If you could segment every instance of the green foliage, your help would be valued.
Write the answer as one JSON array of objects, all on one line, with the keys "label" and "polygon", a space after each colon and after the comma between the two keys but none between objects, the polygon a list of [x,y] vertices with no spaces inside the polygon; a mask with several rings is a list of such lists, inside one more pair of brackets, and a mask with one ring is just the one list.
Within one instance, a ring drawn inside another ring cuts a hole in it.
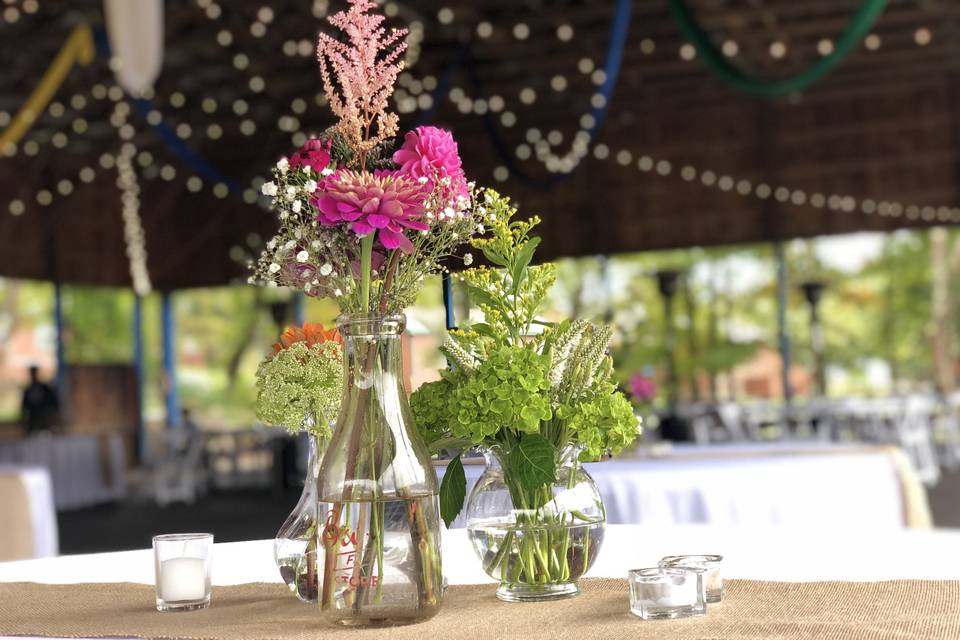
[{"label": "green foliage", "polygon": [[466,271],[461,275],[469,293],[484,313],[486,330],[494,335],[503,336],[517,343],[530,334],[538,312],[556,279],[556,269],[553,263],[530,267],[536,247],[540,244],[540,238],[528,236],[531,229],[541,221],[536,217],[526,220],[513,220],[518,211],[509,204],[509,199],[489,188],[483,192],[483,206],[477,209],[490,235],[471,239],[471,245],[482,252],[494,267],[480,267]]},{"label": "green foliage", "polygon": [[454,387],[449,380],[445,378],[438,381],[426,383],[420,386],[410,397],[410,406],[418,429],[425,442],[430,443],[440,440],[450,429],[452,415],[450,398]]},{"label": "green foliage", "polygon": [[548,399],[549,383],[547,374],[548,360],[531,349],[502,345],[491,352],[472,374],[447,374],[454,386],[449,401],[453,415],[450,425],[453,436],[468,439],[477,444],[496,435],[502,429],[509,429],[516,433],[538,433],[541,421],[551,418],[551,407]]},{"label": "green foliage", "polygon": [[[265,423],[286,428],[293,432],[308,428],[314,436],[331,437],[330,422],[336,417],[341,400],[343,381],[342,365],[343,359],[342,349],[337,342],[325,342],[308,347],[305,342],[297,342],[265,359],[257,370],[257,394],[256,409],[257,417]],[[304,422],[308,415],[314,416],[312,427]]]},{"label": "green foliage", "polygon": [[553,444],[538,433],[524,433],[517,444],[510,449],[508,460],[511,475],[525,492],[532,493],[542,486],[550,484],[554,480],[556,473],[556,450]]},{"label": "green foliage", "polygon": [[[482,216],[488,235],[470,241],[492,265],[467,270],[460,276],[468,292],[484,314],[484,321],[450,333],[442,349],[454,370],[442,372],[442,381],[425,385],[413,394],[411,403],[423,434],[434,450],[461,442],[496,448],[504,464],[504,475],[516,505],[535,510],[547,494],[540,489],[554,481],[559,453],[570,443],[584,444],[590,457],[599,458],[608,447],[618,452],[638,435],[638,422],[625,398],[615,388],[611,358],[607,353],[613,330],[584,321],[548,323],[537,318],[557,274],[553,264],[530,266],[540,239],[529,235],[539,220],[515,221],[516,210],[507,199],[488,189],[483,194]],[[464,499],[441,487],[441,501],[451,505]],[[534,327],[545,328],[537,336]],[[455,464],[447,473],[457,472]]]},{"label": "green foliage", "polygon": [[466,495],[466,481],[464,469],[459,454],[447,465],[440,488],[440,512],[445,524],[449,528],[457,517],[462,509]]},{"label": "green foliage", "polygon": [[615,455],[634,440],[639,432],[639,425],[631,404],[621,393],[617,393],[612,384],[607,389],[594,394],[587,400],[559,407],[557,411],[558,419],[565,422],[568,432],[573,440],[585,448],[580,459],[589,460],[599,460],[608,450]]}]

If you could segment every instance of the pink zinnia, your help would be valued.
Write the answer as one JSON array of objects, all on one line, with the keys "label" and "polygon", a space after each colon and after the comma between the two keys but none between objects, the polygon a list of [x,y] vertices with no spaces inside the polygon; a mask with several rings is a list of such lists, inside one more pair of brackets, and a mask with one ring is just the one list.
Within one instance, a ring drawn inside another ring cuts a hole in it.
[{"label": "pink zinnia", "polygon": [[305,142],[301,149],[292,155],[289,159],[289,165],[294,168],[305,166],[309,166],[314,172],[319,173],[324,169],[328,167],[331,161],[330,146],[329,140],[325,142],[319,139],[310,139]]},{"label": "pink zinnia", "polygon": [[412,179],[394,172],[378,172],[374,173],[342,170],[328,177],[313,201],[319,212],[318,221],[325,226],[334,226],[347,222],[354,233],[361,237],[374,233],[386,249],[399,249],[408,254],[413,251],[413,244],[404,233],[405,229],[428,230],[429,226],[417,220],[421,216],[424,196],[422,186]]},{"label": "pink zinnia", "polygon": [[393,160],[399,165],[402,172],[415,179],[425,179],[428,187],[432,192],[436,187],[434,180],[438,178],[449,177],[448,193],[453,197],[468,197],[469,192],[458,149],[458,145],[449,131],[431,126],[422,126],[405,134],[403,146],[394,153]]}]

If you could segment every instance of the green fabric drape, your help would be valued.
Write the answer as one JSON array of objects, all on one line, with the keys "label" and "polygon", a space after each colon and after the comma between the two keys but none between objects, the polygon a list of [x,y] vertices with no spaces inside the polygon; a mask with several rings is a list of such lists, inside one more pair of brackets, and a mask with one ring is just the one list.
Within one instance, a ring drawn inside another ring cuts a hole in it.
[{"label": "green fabric drape", "polygon": [[803,90],[815,83],[830,71],[866,36],[886,7],[887,0],[864,0],[835,44],[834,51],[800,73],[784,79],[768,80],[752,77],[731,63],[712,41],[709,34],[702,28],[685,0],[669,0],[669,8],[683,38],[693,44],[703,65],[723,82],[745,93],[765,97],[773,97]]}]

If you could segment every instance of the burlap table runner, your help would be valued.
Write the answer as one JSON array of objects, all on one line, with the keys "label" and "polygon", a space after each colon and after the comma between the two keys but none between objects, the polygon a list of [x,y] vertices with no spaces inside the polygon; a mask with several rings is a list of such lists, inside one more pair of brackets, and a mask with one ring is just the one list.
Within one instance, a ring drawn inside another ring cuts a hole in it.
[{"label": "burlap table runner", "polygon": [[281,585],[254,584],[214,588],[212,606],[205,611],[161,614],[153,609],[153,587],[129,584],[41,585],[30,583],[0,583],[0,635],[35,635],[61,637],[133,636],[142,638],[222,640],[301,640],[322,638],[475,640],[547,638],[551,640],[644,639],[711,640],[792,640],[796,639],[853,640],[892,638],[915,640],[954,640],[960,637],[960,581],[927,581],[784,583],[728,580],[725,602],[710,606],[706,617],[673,621],[642,621],[629,614],[627,587],[625,580],[586,580],[582,595],[570,600],[536,604],[504,604],[495,599],[493,586],[456,586],[449,588],[442,612],[426,623],[386,629],[349,629],[326,627],[318,619],[314,609],[296,601]]}]

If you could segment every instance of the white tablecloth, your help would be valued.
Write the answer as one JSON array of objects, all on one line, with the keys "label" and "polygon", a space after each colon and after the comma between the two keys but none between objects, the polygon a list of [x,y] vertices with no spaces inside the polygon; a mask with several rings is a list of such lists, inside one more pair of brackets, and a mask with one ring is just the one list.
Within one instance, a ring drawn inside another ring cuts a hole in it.
[{"label": "white tablecloth", "polygon": [[[27,493],[33,538],[33,553],[36,558],[52,557],[58,555],[58,527],[50,475],[46,468],[37,466],[5,464],[0,464],[0,475],[15,475],[23,485]],[[0,503],[0,526],[4,526],[2,515],[4,506]]]},{"label": "white tablecloth", "polygon": [[58,435],[42,434],[20,440],[0,442],[0,463],[26,464],[41,466],[49,470],[52,479],[54,500],[57,510],[80,508],[114,501],[124,496],[126,491],[125,480],[126,465],[122,439],[116,434],[108,435],[105,448],[101,445],[100,436],[92,435]]},{"label": "white tablecloth", "polygon": [[[683,526],[667,527],[608,525],[604,542],[590,577],[625,577],[626,569],[655,565],[661,556],[682,553],[720,553],[724,555],[723,574],[728,578],[789,581],[916,579],[960,579],[960,531],[874,531],[852,528],[844,529],[823,527],[802,529]],[[0,563],[0,581],[29,581],[58,584],[93,582],[118,582],[153,583],[153,559],[151,550],[122,552],[5,563]],[[254,582],[281,582],[272,554],[272,540],[216,544],[213,555],[213,585],[227,585]],[[480,568],[464,529],[443,532],[443,567],[450,584],[480,584],[491,582]],[[216,591],[211,606],[216,606]],[[143,604],[151,608],[152,601]]]},{"label": "white tablecloth", "polygon": [[[904,483],[920,483],[893,458],[897,451],[887,448],[870,448],[809,444],[751,444],[699,446],[675,446],[661,455],[630,459],[622,458],[584,465],[598,485],[610,524],[638,524],[661,525],[695,524],[799,527],[823,524],[829,527],[865,526],[877,531],[903,528],[906,524]],[[467,464],[468,494],[485,468],[481,465]],[[453,526],[465,526],[463,513]]]}]

